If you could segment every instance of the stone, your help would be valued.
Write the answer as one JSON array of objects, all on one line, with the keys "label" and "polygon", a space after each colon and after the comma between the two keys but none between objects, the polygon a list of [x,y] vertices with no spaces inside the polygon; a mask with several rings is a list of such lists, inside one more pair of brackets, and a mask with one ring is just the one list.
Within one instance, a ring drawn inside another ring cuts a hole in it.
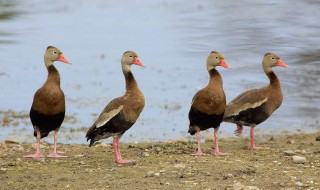
[{"label": "stone", "polygon": [[287,150],[283,152],[285,153],[284,154],[287,156],[292,156],[296,154],[293,150]]},{"label": "stone", "polygon": [[254,186],[246,186],[242,184],[239,182],[235,183],[233,186],[233,190],[260,190],[258,187]]},{"label": "stone", "polygon": [[174,166],[175,168],[184,169],[186,166],[183,164],[175,164]]},{"label": "stone", "polygon": [[154,171],[148,171],[146,175],[148,177],[153,177],[155,173]]},{"label": "stone", "polygon": [[142,151],[141,156],[145,157],[149,157],[150,156],[148,152],[143,152]]},{"label": "stone", "polygon": [[305,157],[297,156],[293,156],[292,158],[294,163],[301,164],[303,164],[307,162],[306,158]]}]

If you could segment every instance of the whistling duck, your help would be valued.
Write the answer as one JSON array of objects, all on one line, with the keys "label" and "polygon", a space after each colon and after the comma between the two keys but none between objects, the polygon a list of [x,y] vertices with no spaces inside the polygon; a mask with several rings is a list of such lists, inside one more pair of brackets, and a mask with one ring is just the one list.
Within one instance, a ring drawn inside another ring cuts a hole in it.
[{"label": "whistling duck", "polygon": [[263,70],[270,80],[270,84],[266,86],[259,89],[252,89],[241,94],[233,100],[227,105],[223,121],[237,124],[237,128],[234,133],[238,136],[242,133],[243,129],[243,125],[251,127],[250,132],[250,145],[249,149],[255,150],[258,149],[269,149],[269,147],[256,147],[254,139],[254,127],[259,124],[266,120],[276,109],[280,107],[283,97],[281,89],[280,82],[276,75],[272,70],[272,67],[278,66],[286,68],[288,67],[280,58],[279,56],[273,53],[265,53],[262,63]]},{"label": "whistling duck", "polygon": [[197,146],[197,151],[194,155],[199,156],[204,155],[201,150],[200,143],[200,131],[206,130],[210,128],[214,128],[214,143],[215,145],[213,155],[225,155],[229,153],[219,152],[218,141],[218,130],[224,114],[226,105],[226,99],[223,87],[222,77],[216,69],[217,66],[221,66],[225,68],[229,68],[228,64],[226,63],[225,59],[221,53],[214,51],[212,51],[208,57],[206,63],[207,69],[209,73],[210,79],[208,85],[204,88],[196,93],[193,98],[191,108],[189,112],[189,117],[190,123],[188,132],[193,136],[196,132]]},{"label": "whistling duck", "polygon": [[86,135],[87,141],[90,140],[90,146],[92,146],[94,142],[103,139],[113,136],[113,145],[115,156],[115,162],[122,164],[128,163],[135,162],[134,160],[123,160],[120,151],[119,140],[124,133],[135,123],[143,109],[145,104],[145,100],[143,94],[138,87],[138,85],[131,71],[131,65],[135,64],[139,66],[145,66],[140,61],[137,54],[132,51],[128,51],[123,54],[121,61],[122,69],[125,78],[126,86],[126,91],[124,95],[112,100],[105,108],[100,115],[96,121],[88,131]]},{"label": "whistling duck", "polygon": [[58,71],[53,64],[55,60],[56,61],[60,61],[69,64],[71,63],[63,56],[62,50],[61,52],[57,47],[49,46],[46,50],[44,58],[45,65],[48,71],[48,76],[46,81],[40,89],[39,88],[35,94],[30,112],[30,116],[34,129],[34,135],[37,139],[36,152],[37,153],[23,156],[27,158],[32,158],[45,157],[40,151],[40,139],[46,137],[51,131],[55,130],[54,137],[54,145],[53,152],[47,156],[57,158],[68,157],[57,154],[56,143],[57,145],[58,133],[59,129],[64,119],[65,113],[65,97],[63,92],[60,87],[60,76]]}]

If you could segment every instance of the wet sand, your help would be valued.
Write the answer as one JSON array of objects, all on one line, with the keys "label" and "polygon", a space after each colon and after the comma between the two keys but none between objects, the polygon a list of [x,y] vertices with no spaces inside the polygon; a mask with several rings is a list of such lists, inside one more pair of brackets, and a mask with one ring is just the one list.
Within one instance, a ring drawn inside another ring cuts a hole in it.
[{"label": "wet sand", "polygon": [[[70,156],[66,159],[31,159],[21,158],[25,154],[29,154],[35,151],[34,144],[14,142],[1,142],[0,153],[1,168],[0,173],[1,189],[46,189],[50,188],[61,189],[188,189],[288,189],[320,189],[320,143],[319,139],[320,133],[305,134],[301,132],[301,134],[272,136],[256,136],[258,145],[271,147],[271,150],[252,151],[247,149],[250,140],[244,137],[220,139],[220,150],[233,154],[228,156],[217,156],[209,155],[201,157],[190,156],[195,151],[196,143],[183,140],[175,140],[157,143],[133,143],[121,144],[121,149],[124,159],[136,159],[136,165],[120,165],[115,163],[112,145],[103,143],[90,148],[86,145],[64,144],[59,144],[58,149],[60,153]],[[211,138],[207,138],[203,146],[204,152],[208,153],[212,152],[213,143]],[[51,152],[51,144],[42,143],[43,153],[47,155]],[[294,163],[293,155],[307,158],[305,163]]]}]

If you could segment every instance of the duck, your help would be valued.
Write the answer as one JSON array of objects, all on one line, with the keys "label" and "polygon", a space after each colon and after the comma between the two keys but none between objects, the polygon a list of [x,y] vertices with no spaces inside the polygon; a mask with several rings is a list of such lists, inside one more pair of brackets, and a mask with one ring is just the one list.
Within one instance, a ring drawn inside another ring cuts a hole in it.
[{"label": "duck", "polygon": [[206,63],[207,70],[210,77],[208,85],[202,89],[197,92],[194,96],[192,100],[191,107],[188,115],[190,123],[188,132],[192,135],[196,134],[197,144],[197,152],[191,155],[200,156],[205,155],[201,150],[200,140],[201,141],[200,131],[206,130],[210,128],[214,128],[214,151],[211,153],[214,155],[226,155],[229,153],[220,152],[218,144],[218,130],[222,121],[226,106],[226,97],[223,88],[223,82],[221,76],[216,68],[217,66],[221,66],[225,68],[230,68],[222,54],[216,51],[212,51],[207,58]]},{"label": "duck", "polygon": [[243,126],[250,126],[250,144],[249,149],[253,150],[266,149],[270,149],[270,147],[262,147],[256,146],[254,138],[254,131],[255,127],[269,118],[275,110],[277,110],[281,105],[283,100],[283,96],[281,88],[280,81],[277,76],[273,71],[272,68],[277,66],[285,68],[288,68],[288,65],[283,62],[277,54],[268,52],[264,55],[262,63],[262,67],[265,73],[269,79],[269,84],[261,88],[257,89],[252,89],[244,92],[227,104],[226,109],[224,116],[223,121],[233,123],[237,125],[237,129],[233,132],[238,136],[241,135],[243,131]]},{"label": "duck", "polygon": [[133,51],[127,51],[122,55],[121,62],[122,70],[125,78],[126,90],[125,94],[123,96],[116,98],[109,102],[92,126],[89,129],[86,134],[87,141],[91,140],[89,146],[90,147],[97,141],[108,138],[112,136],[113,138],[113,147],[115,155],[115,163],[122,164],[135,163],[135,160],[127,160],[123,159],[120,150],[120,146],[119,141],[123,134],[134,125],[145,105],[145,99],[143,94],[139,88],[137,83],[131,70],[131,65],[145,66],[140,60],[137,54]]},{"label": "duck", "polygon": [[60,75],[54,64],[55,61],[59,61],[68,64],[72,64],[64,56],[62,51],[54,46],[48,46],[45,52],[44,57],[44,62],[48,72],[48,76],[47,79],[40,89],[38,89],[34,95],[32,104],[29,115],[34,129],[34,135],[37,139],[36,148],[36,153],[28,155],[22,156],[25,158],[38,158],[45,157],[40,150],[40,139],[47,137],[50,132],[54,130],[54,143],[53,152],[46,157],[53,158],[64,158],[68,156],[60,155],[57,152],[57,146],[58,132],[63,121],[65,116],[65,96],[60,86]]}]

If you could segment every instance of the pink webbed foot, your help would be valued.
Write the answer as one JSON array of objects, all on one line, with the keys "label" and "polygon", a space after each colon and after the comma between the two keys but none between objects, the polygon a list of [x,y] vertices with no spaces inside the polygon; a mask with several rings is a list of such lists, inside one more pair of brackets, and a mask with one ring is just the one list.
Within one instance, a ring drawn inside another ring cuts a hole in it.
[{"label": "pink webbed foot", "polygon": [[34,154],[28,155],[24,155],[23,158],[43,158],[46,156],[41,153],[36,153]]},{"label": "pink webbed foot", "polygon": [[237,128],[234,132],[234,133],[236,136],[240,136],[241,135],[243,131],[243,127],[241,126],[237,126]]},{"label": "pink webbed foot", "polygon": [[119,159],[114,161],[117,163],[120,164],[134,164],[137,162],[134,160],[125,160]]},{"label": "pink webbed foot", "polygon": [[206,154],[201,151],[197,151],[196,153],[190,155],[195,156],[205,156]]},{"label": "pink webbed foot", "polygon": [[56,153],[52,153],[47,156],[49,158],[66,158],[69,156],[60,155]]},{"label": "pink webbed foot", "polygon": [[252,150],[268,150],[271,148],[269,147],[261,147],[253,146],[249,146],[249,148],[247,149]]},{"label": "pink webbed foot", "polygon": [[210,154],[214,155],[231,155],[231,153],[217,152],[215,151]]}]

